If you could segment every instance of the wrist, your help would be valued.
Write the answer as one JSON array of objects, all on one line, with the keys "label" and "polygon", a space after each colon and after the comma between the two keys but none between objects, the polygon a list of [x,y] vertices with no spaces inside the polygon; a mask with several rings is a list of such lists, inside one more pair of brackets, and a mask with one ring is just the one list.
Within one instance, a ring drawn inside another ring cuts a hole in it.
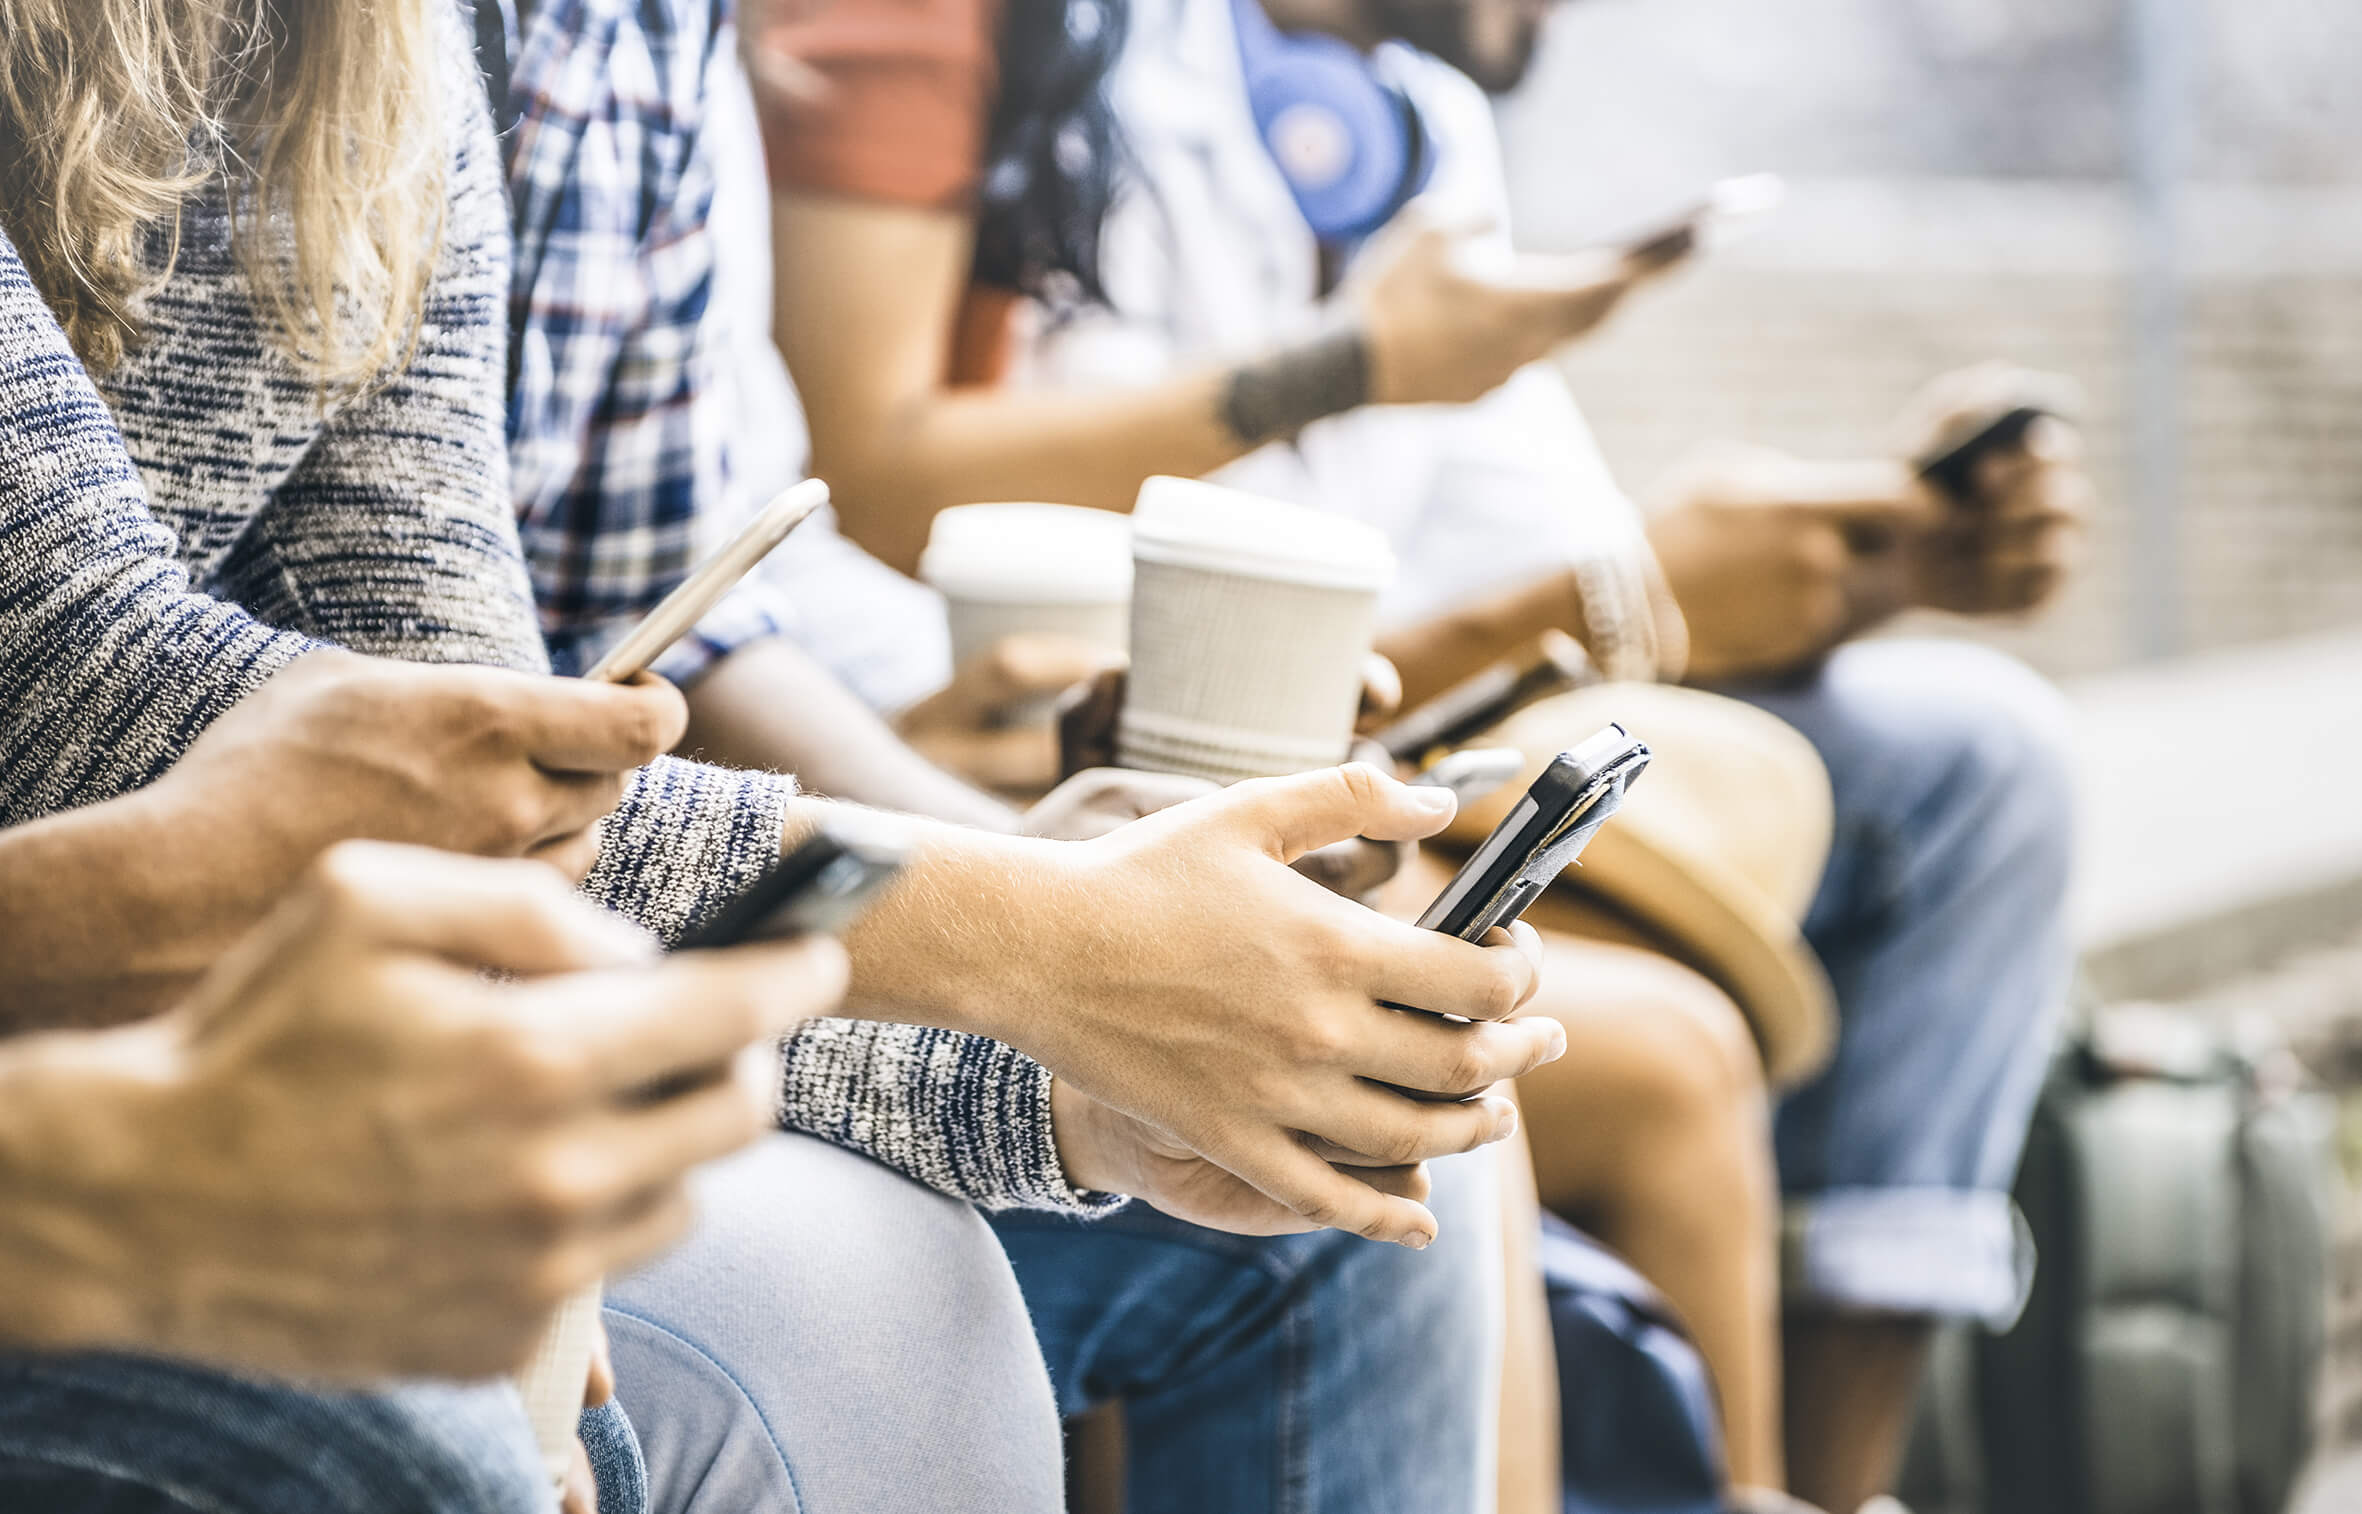
[{"label": "wrist", "polygon": [[1236,441],[1249,448],[1295,434],[1312,422],[1369,404],[1376,395],[1374,336],[1355,324],[1233,369],[1223,385],[1219,412],[1222,423]]},{"label": "wrist", "polygon": [[156,1141],[172,1139],[178,1122],[166,1106],[181,1077],[177,1028],[164,1020],[104,1032],[56,1032],[24,1037],[0,1045],[0,1271],[10,1282],[0,1293],[0,1342],[48,1350],[151,1349],[166,1344],[171,1311],[161,1284],[179,1258],[154,1255],[138,1233],[145,1192],[154,1186]]},{"label": "wrist", "polygon": [[1111,1139],[1110,1121],[1121,1117],[1062,1078],[1052,1077],[1050,1096],[1054,1143],[1065,1180],[1074,1189],[1107,1193],[1128,1193],[1136,1186],[1117,1156],[1121,1144]]},{"label": "wrist", "polygon": [[[1048,841],[912,820],[916,848],[896,884],[843,935],[851,967],[846,1013],[857,1017],[916,1023],[992,1037],[1047,1063],[1040,1044],[1054,1004],[1072,1000],[1078,953],[1064,942],[1076,912],[1093,910],[1092,891],[1080,878],[1080,856],[1091,844]],[[788,845],[799,838],[792,806]]]}]

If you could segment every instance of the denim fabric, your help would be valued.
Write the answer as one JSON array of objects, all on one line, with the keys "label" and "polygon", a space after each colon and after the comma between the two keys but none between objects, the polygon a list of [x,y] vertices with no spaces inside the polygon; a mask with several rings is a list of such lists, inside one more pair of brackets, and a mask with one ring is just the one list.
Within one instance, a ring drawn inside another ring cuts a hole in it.
[{"label": "denim fabric", "polygon": [[1502,1270],[1497,1163],[1489,1152],[1434,1164],[1439,1241],[1423,1253],[1333,1233],[1260,1239],[1224,1235],[1171,1219],[1141,1204],[1091,1224],[1018,1213],[993,1219],[1023,1289],[1064,1413],[1120,1398],[1127,1406],[1128,1514],[1365,1514],[1376,1509],[1461,1514],[1493,1508]]},{"label": "denim fabric", "polygon": [[71,1514],[547,1514],[551,1495],[519,1401],[508,1386],[408,1386],[371,1393],[312,1392],[156,1359],[88,1354],[52,1357],[0,1356],[0,1511]]},{"label": "denim fabric", "polygon": [[1832,1065],[1781,1104],[1775,1138],[1787,1213],[1788,1286],[1795,1297],[1843,1308],[2008,1320],[2021,1302],[2032,1258],[2007,1195],[2056,1032],[2072,960],[2064,912],[2072,827],[2064,701],[2050,685],[2008,657],[1965,643],[1888,639],[1845,647],[1803,685],[1731,691],[1797,727],[1820,751],[1835,790],[1835,835],[1830,862],[1804,925],[1836,988],[1841,1028]]},{"label": "denim fabric", "polygon": [[636,1274],[610,1280],[605,1318],[621,1401],[645,1454],[651,1507],[662,1514],[1058,1514],[1063,1506],[1062,1446],[1046,1373],[1008,1263],[975,1210],[813,1137],[777,1134],[694,1175],[700,1221],[682,1245]]},{"label": "denim fabric", "polygon": [[597,1489],[598,1514],[648,1514],[650,1507],[647,1470],[635,1431],[619,1400],[611,1399],[606,1403],[583,1411],[578,1423],[578,1435],[584,1447]]}]

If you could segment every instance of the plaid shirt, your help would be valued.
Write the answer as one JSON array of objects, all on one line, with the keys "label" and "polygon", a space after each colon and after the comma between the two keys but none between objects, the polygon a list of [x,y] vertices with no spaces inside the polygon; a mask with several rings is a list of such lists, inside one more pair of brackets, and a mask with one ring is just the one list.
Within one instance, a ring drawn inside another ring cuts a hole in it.
[{"label": "plaid shirt", "polygon": [[[538,0],[514,44],[503,142],[515,244],[511,305],[510,456],[522,537],[554,667],[576,674],[683,580],[725,527],[727,375],[708,327],[715,255],[708,224],[715,182],[702,134],[707,70],[728,40],[727,0]],[[675,681],[691,681],[739,644],[787,630],[792,619],[774,590],[756,579],[743,586],[658,664]]]}]

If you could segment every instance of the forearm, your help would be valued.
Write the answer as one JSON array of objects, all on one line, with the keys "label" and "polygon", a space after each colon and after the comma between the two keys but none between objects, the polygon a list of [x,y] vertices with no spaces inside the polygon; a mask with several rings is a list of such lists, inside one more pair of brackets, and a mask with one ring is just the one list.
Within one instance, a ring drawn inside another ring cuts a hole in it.
[{"label": "forearm", "polygon": [[1560,630],[1589,646],[1582,593],[1573,571],[1557,569],[1524,583],[1382,634],[1376,649],[1394,663],[1403,681],[1402,708],[1411,710],[1477,672],[1515,654],[1546,631]]},{"label": "forearm", "polygon": [[[896,880],[843,936],[851,967],[845,1014],[864,1019],[890,1021],[995,1037],[1038,1055],[1034,1032],[1058,993],[1055,966],[1073,964],[1074,943],[1051,939],[1092,910],[1072,879],[1070,859],[1082,845],[975,830],[915,817],[907,822],[913,850]],[[806,796],[789,804],[784,842],[790,849],[839,806]]]},{"label": "forearm", "polygon": [[[142,1280],[153,1285],[175,1262],[170,1256],[141,1256],[129,1198],[117,1185],[141,1166],[136,1144],[150,1103],[145,1094],[167,1076],[160,1038],[145,1027],[96,1033],[57,1033],[0,1040],[0,1278],[0,1346],[41,1350],[139,1349],[156,1347],[157,1308],[138,1297]],[[151,1300],[165,1290],[149,1287]]]},{"label": "forearm", "polygon": [[796,647],[775,637],[738,647],[687,691],[691,722],[681,750],[688,755],[732,767],[795,773],[803,788],[874,807],[922,815],[988,830],[1014,831],[1019,818],[1014,810],[930,763],[900,739],[877,714]]},{"label": "forearm", "polygon": [[1147,388],[1100,393],[990,389],[934,389],[870,426],[831,427],[821,405],[813,404],[813,472],[830,480],[845,533],[875,555],[906,572],[913,571],[936,512],[977,499],[1041,499],[1117,511],[1128,511],[1142,479],[1155,473],[1202,475],[1252,449],[1222,421],[1221,405],[1227,374],[1207,370]]},{"label": "forearm", "polygon": [[50,1027],[112,1025],[151,1014],[165,1007],[270,907],[308,859],[222,816],[182,803],[168,782],[117,800],[0,832],[0,1036]]}]

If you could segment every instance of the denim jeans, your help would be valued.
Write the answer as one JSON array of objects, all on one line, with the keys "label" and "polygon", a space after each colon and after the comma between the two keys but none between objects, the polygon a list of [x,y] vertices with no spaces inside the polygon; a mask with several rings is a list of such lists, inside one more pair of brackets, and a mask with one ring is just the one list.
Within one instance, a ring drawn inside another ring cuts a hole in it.
[{"label": "denim jeans", "polygon": [[2010,658],[1966,643],[1893,639],[1846,646],[1806,683],[1730,691],[1789,722],[1819,749],[1835,790],[1832,855],[1804,926],[1836,989],[1841,1024],[1832,1064],[1781,1103],[1774,1132],[1786,1210],[1786,1283],[1793,1300],[1844,1310],[2009,1319],[2030,1276],[2031,1254],[2007,1194],[2051,1049],[2072,963],[2065,904],[2072,824],[2064,701],[2051,686]]},{"label": "denim jeans", "polygon": [[407,1386],[368,1394],[315,1392],[161,1360],[117,1355],[0,1356],[0,1509],[28,1514],[155,1514],[545,1514],[551,1496],[520,1403],[508,1387]]},{"label": "denim jeans", "polygon": [[1137,1205],[1092,1224],[1026,1213],[993,1220],[1022,1287],[1065,1414],[1118,1398],[1126,1404],[1128,1514],[1364,1514],[1375,1509],[1467,1514],[1492,1511],[1502,1276],[1497,1162],[1490,1152],[1434,1163],[1439,1241],[1422,1253],[1333,1232],[1255,1240],[1204,1230]]}]

